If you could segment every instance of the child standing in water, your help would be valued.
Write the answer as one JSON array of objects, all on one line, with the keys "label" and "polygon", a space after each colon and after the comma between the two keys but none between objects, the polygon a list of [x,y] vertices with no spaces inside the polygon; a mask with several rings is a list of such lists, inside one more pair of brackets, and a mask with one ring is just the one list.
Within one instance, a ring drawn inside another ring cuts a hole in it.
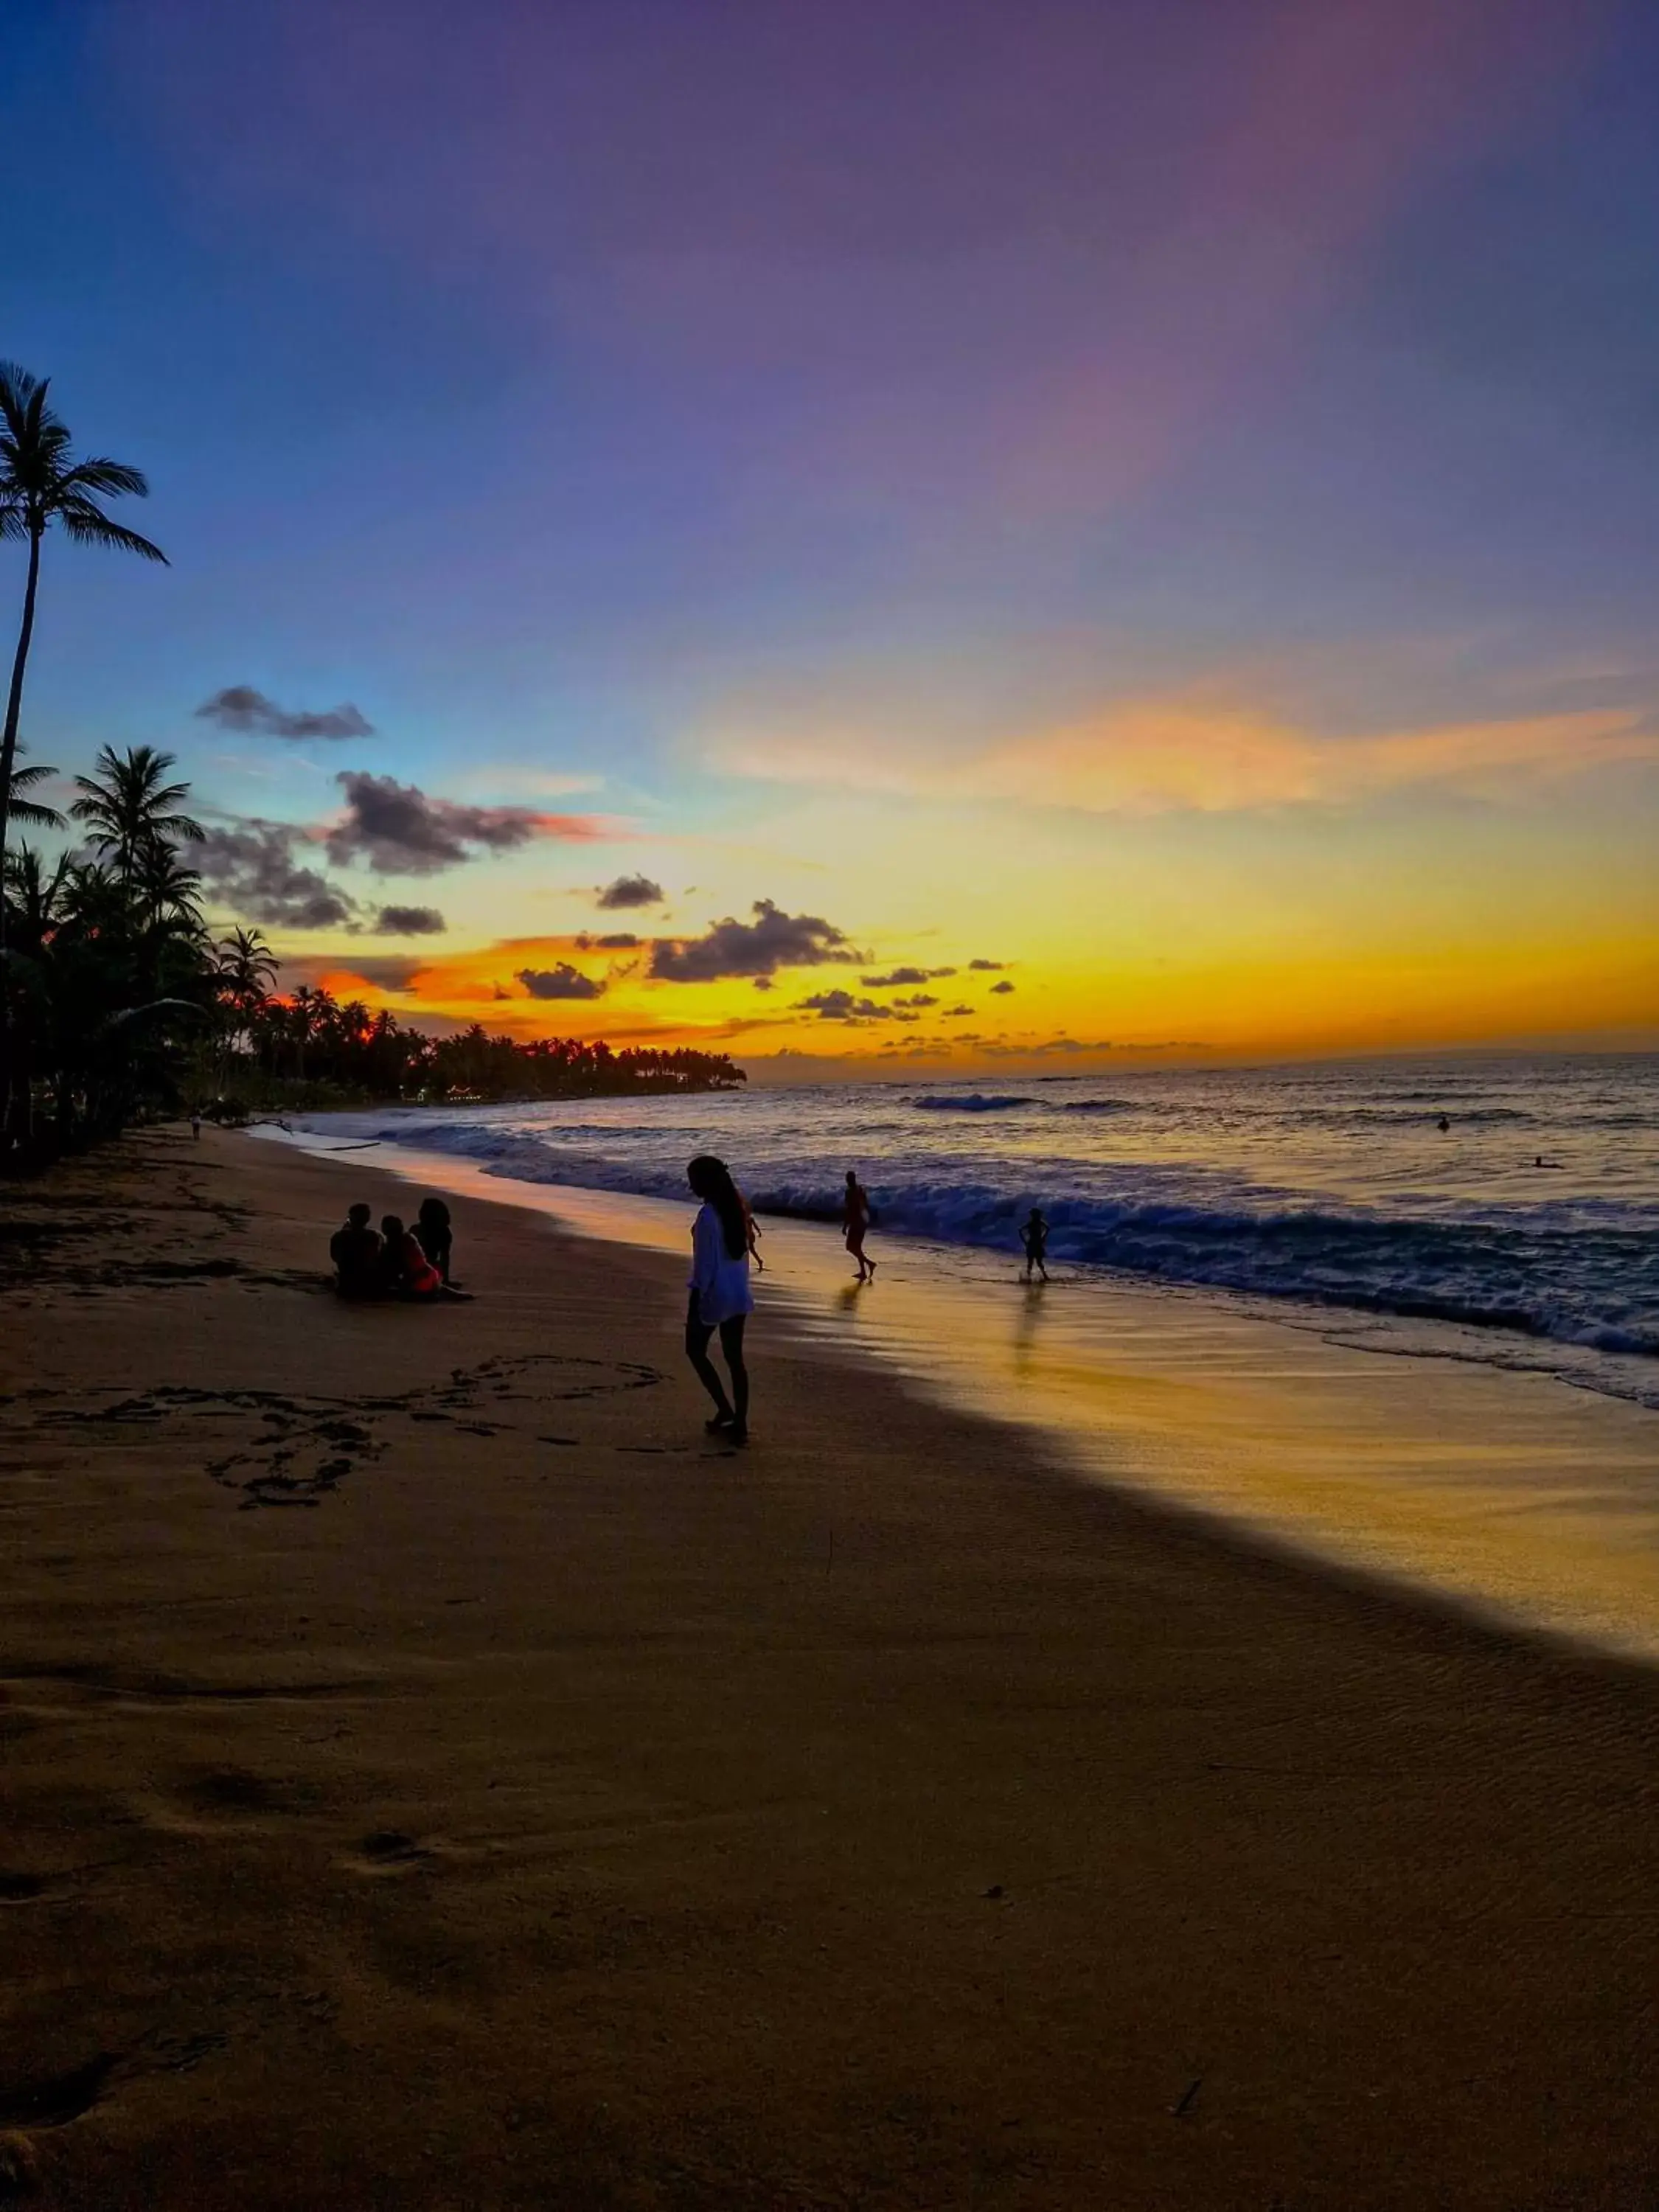
[{"label": "child standing in water", "polygon": [[1048,1279],[1046,1269],[1046,1249],[1048,1225],[1039,1207],[1034,1206],[1020,1233],[1026,1256],[1024,1279],[1030,1281],[1035,1266],[1045,1284]]},{"label": "child standing in water", "polygon": [[864,1249],[864,1239],[871,1219],[871,1208],[867,1193],[859,1182],[854,1170],[847,1171],[842,1219],[846,1247],[857,1261],[859,1282],[873,1280],[876,1263],[868,1258]]},{"label": "child standing in water", "polygon": [[[715,1415],[705,1425],[711,1434],[724,1434],[734,1444],[748,1442],[749,1382],[744,1353],[744,1323],[754,1305],[749,1283],[750,1248],[747,1209],[726,1164],[712,1156],[698,1156],[688,1164],[688,1181],[692,1192],[703,1201],[692,1229],[693,1254],[684,1345],[691,1364],[715,1405]],[[732,1386],[730,1399],[708,1353],[709,1341],[717,1328]]]}]

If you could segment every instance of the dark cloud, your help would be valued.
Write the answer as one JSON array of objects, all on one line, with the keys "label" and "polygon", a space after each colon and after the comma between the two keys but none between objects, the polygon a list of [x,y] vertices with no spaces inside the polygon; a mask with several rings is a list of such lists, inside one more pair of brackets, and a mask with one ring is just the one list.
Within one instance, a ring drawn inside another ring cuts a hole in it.
[{"label": "dark cloud", "polygon": [[962,1003],[945,1010],[945,1018],[952,1018],[971,1017],[976,1011],[973,1006],[966,1003]]},{"label": "dark cloud", "polygon": [[224,728],[241,732],[256,732],[289,739],[344,739],[372,736],[374,728],[355,705],[349,702],[324,712],[284,710],[253,687],[238,684],[218,691],[195,710],[197,717],[210,720]]},{"label": "dark cloud", "polygon": [[865,989],[877,989],[919,985],[935,979],[952,976],[958,971],[953,967],[947,966],[928,969],[914,966],[902,966],[881,975],[864,975],[860,980]]},{"label": "dark cloud", "polygon": [[1012,994],[1016,987],[1009,981],[1004,980],[991,987],[991,995]]},{"label": "dark cloud", "polygon": [[516,971],[516,979],[531,996],[540,1000],[592,1000],[605,994],[605,983],[586,976],[569,963],[560,961],[552,969],[540,970],[527,969]]},{"label": "dark cloud", "polygon": [[632,933],[617,933],[595,936],[582,932],[575,938],[574,942],[578,948],[585,950],[596,949],[613,951],[638,949],[643,940]]},{"label": "dark cloud", "polygon": [[883,1005],[866,997],[860,998],[846,989],[838,988],[813,994],[796,1003],[799,1009],[816,1012],[821,1019],[858,1024],[872,1021],[912,1023],[919,1019],[916,1014],[896,1011],[893,1006]]},{"label": "dark cloud", "polygon": [[753,979],[752,988],[758,991],[770,991],[775,987],[771,977],[761,976]]},{"label": "dark cloud", "polygon": [[649,972],[655,978],[681,982],[704,982],[723,978],[769,975],[780,969],[836,963],[855,964],[861,957],[850,946],[843,932],[820,917],[787,915],[769,900],[756,901],[752,924],[729,917],[713,925],[702,938],[689,940],[659,939],[653,944]]},{"label": "dark cloud", "polygon": [[419,959],[404,956],[349,956],[343,961],[319,964],[320,972],[336,972],[343,966],[361,981],[390,991],[405,993],[411,990],[423,964]]},{"label": "dark cloud", "polygon": [[982,958],[975,958],[968,963],[970,972],[996,972],[1005,969],[1006,962]]},{"label": "dark cloud", "polygon": [[598,893],[596,903],[603,910],[619,910],[641,908],[663,903],[665,895],[659,884],[642,874],[620,876]]},{"label": "dark cloud", "polygon": [[905,997],[895,999],[891,1003],[897,1007],[926,1008],[937,1006],[939,1002],[937,996],[923,993],[916,993]]},{"label": "dark cloud", "polygon": [[358,914],[356,902],[316,870],[300,865],[292,850],[298,833],[289,825],[252,818],[231,828],[213,828],[191,855],[207,887],[227,907],[259,926],[313,930],[354,926]]},{"label": "dark cloud", "polygon": [[447,927],[443,914],[432,907],[389,904],[380,908],[374,927],[376,933],[404,936],[444,933]]},{"label": "dark cloud", "polygon": [[507,852],[542,836],[582,839],[595,834],[592,823],[583,817],[547,814],[517,806],[478,807],[429,797],[417,787],[362,771],[344,771],[335,778],[346,794],[347,817],[328,832],[325,842],[331,858],[342,864],[361,858],[377,873],[425,875],[465,862],[475,856],[475,848]]}]

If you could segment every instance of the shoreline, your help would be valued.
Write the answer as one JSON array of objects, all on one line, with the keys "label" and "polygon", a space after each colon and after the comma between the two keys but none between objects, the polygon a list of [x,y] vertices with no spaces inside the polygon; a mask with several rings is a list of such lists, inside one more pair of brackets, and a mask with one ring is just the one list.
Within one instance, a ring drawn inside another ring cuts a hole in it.
[{"label": "shoreline", "polygon": [[[1659,2179],[1659,2063],[1647,2030],[1659,1966],[1654,1671],[1501,1632],[1111,1491],[817,1339],[757,1328],[757,1444],[744,1455],[708,1445],[678,1347],[680,1261],[562,1236],[505,1194],[458,1219],[458,1273],[485,1295],[468,1307],[341,1309],[318,1285],[346,1167],[246,1139],[149,1133],[53,1179],[26,1279],[9,1281],[0,1646],[5,1829],[0,2115],[31,2136],[52,2204],[423,2205],[1185,2207],[1638,2207]],[[359,1156],[349,1166],[366,1196],[397,1188]]]},{"label": "shoreline", "polygon": [[[833,1230],[767,1217],[759,1330],[780,1319],[793,1337],[885,1369],[936,1403],[1002,1423],[1085,1480],[1127,1489],[1200,1517],[1218,1537],[1278,1543],[1317,1568],[1356,1573],[1455,1606],[1504,1633],[1550,1634],[1644,1662],[1659,1661],[1659,1428],[1650,1408],[1572,1387],[1554,1372],[1461,1359],[1454,1349],[1357,1342],[1362,1318],[1259,1310],[1192,1285],[1061,1278],[1045,1286],[1024,1285],[1012,1265],[981,1251],[899,1238],[879,1243],[880,1287],[856,1293]],[[386,1142],[377,1146],[380,1170],[471,1204],[506,1205],[605,1246],[683,1255],[690,1217],[686,1205],[598,1188],[522,1182],[453,1154]],[[331,1149],[315,1133],[284,1140],[326,1164]]]}]

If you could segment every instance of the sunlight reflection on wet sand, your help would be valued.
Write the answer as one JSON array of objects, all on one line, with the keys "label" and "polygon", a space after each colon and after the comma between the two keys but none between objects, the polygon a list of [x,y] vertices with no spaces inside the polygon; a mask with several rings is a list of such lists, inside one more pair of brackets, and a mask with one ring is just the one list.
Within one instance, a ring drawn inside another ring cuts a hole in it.
[{"label": "sunlight reflection on wet sand", "polygon": [[[873,1243],[878,1280],[859,1289],[835,1231],[819,1224],[765,1219],[757,1300],[816,1343],[884,1360],[923,1389],[967,1410],[1039,1433],[1080,1471],[1238,1522],[1341,1565],[1407,1579],[1503,1619],[1588,1639],[1628,1654],[1659,1658],[1659,1421],[1650,1411],[1573,1389],[1549,1376],[1413,1354],[1387,1356],[1328,1341],[1316,1317],[1299,1312],[1277,1322],[1199,1292],[1119,1284],[1060,1269],[1050,1285],[1024,1285],[1015,1258],[911,1242]],[[456,1158],[386,1145],[374,1149],[375,1169],[481,1200],[527,1207],[581,1235],[683,1255],[688,1249],[691,1205],[490,1176]],[[333,1148],[320,1134],[302,1147],[323,1156]]]}]

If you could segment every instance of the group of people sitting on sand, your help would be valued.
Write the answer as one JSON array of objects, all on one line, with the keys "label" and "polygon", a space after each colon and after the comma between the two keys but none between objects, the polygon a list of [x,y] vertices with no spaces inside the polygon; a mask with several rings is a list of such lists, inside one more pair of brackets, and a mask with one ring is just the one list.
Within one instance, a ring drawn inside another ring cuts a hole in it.
[{"label": "group of people sitting on sand", "polygon": [[384,1216],[378,1232],[372,1225],[372,1208],[366,1203],[355,1204],[329,1245],[339,1296],[352,1300],[398,1300],[421,1302],[470,1297],[451,1281],[453,1234],[449,1209],[441,1199],[429,1196],[422,1200],[415,1224],[408,1227],[398,1215]]}]

